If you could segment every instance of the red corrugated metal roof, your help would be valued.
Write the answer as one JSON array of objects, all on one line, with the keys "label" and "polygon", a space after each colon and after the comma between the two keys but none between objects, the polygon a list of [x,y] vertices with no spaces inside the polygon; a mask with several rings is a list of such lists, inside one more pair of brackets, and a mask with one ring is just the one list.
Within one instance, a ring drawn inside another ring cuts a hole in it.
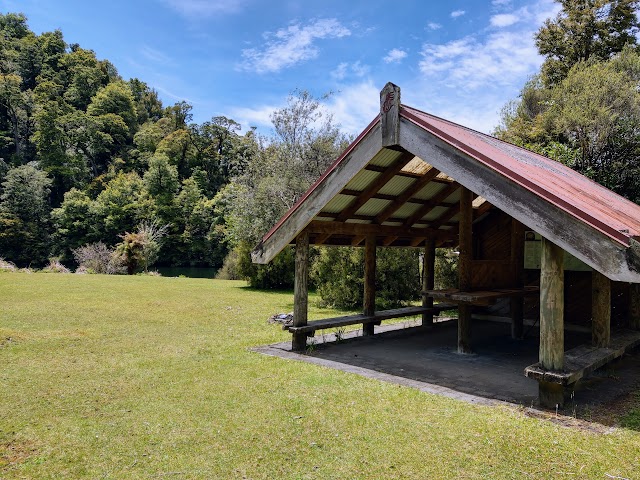
[{"label": "red corrugated metal roof", "polygon": [[[629,246],[629,238],[640,236],[640,207],[565,166],[543,156],[492,137],[408,106],[402,105],[400,112],[401,116],[422,128],[445,142],[530,191],[541,197],[625,246]],[[333,170],[337,168],[380,120],[377,116],[345,151],[263,238],[263,242],[270,238],[278,229],[302,204]]]},{"label": "red corrugated metal roof", "polygon": [[407,106],[403,106],[400,112],[401,116],[421,127],[430,133],[546,200],[626,246],[629,246],[629,237],[640,236],[640,207],[560,163],[522,148]]}]

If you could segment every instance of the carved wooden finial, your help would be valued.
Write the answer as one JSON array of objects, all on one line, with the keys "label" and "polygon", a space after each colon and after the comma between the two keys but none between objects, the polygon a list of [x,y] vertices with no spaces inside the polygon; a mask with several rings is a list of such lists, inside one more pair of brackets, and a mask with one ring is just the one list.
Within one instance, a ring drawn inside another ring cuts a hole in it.
[{"label": "carved wooden finial", "polygon": [[400,88],[389,81],[382,90],[380,94],[380,104],[382,140],[383,147],[399,145],[399,122],[400,100]]}]

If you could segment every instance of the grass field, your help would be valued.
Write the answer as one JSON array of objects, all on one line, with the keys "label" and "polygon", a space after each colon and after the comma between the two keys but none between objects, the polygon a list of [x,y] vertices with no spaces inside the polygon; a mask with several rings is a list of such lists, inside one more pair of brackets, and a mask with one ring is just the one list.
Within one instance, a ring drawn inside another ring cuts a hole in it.
[{"label": "grass field", "polygon": [[[253,291],[236,282],[180,278],[0,273],[0,478],[90,478],[99,479],[150,478],[347,479],[416,478],[640,478],[640,432],[619,427],[606,434],[566,427],[529,417],[516,408],[480,407],[305,363],[272,358],[248,351],[250,347],[288,339],[289,335],[265,321],[271,313],[292,311],[292,293]],[[311,315],[318,318],[328,312],[312,308]]]}]

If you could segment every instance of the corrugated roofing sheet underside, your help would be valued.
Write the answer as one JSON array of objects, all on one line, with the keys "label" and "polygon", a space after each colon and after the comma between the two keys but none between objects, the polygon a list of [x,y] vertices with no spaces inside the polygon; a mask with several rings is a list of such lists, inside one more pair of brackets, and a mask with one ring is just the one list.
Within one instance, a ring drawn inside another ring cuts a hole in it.
[{"label": "corrugated roofing sheet underside", "polygon": [[478,153],[496,163],[491,167],[516,181],[524,179],[525,187],[553,203],[570,212],[595,228],[602,229],[604,225],[619,232],[627,231],[626,236],[640,236],[640,207],[581,175],[560,163],[529,151],[501,141],[493,137],[480,133],[409,107],[403,106],[403,110],[418,120],[420,126],[430,131],[443,133],[449,137],[448,143],[466,153]]},{"label": "corrugated roofing sheet underside", "polygon": [[[348,182],[343,191],[351,194],[338,194],[323,207],[320,215],[315,217],[315,220],[331,221],[330,215],[336,216],[351,205],[358,198],[352,193],[365,192],[381,177],[382,173],[374,170],[369,170],[365,168],[359,172]],[[428,201],[432,199],[448,186],[452,179],[446,175],[441,173],[436,177],[436,181],[431,181],[411,196],[412,201],[408,201],[399,207],[383,225],[402,225],[401,220],[406,220],[414,214]],[[396,198],[412,187],[420,176],[430,171],[433,167],[419,158],[415,157],[402,168],[401,173],[392,177],[389,181],[376,191],[376,195]],[[375,217],[384,211],[393,201],[388,198],[377,198],[375,195],[369,199],[353,214],[357,217]],[[383,149],[369,162],[368,166],[388,168],[399,159],[402,153],[394,150]],[[413,226],[420,227],[427,227],[429,222],[436,220],[448,210],[448,206],[436,206],[422,217],[423,221]],[[442,201],[451,204],[459,202],[460,195],[459,191],[455,191]],[[351,219],[346,221],[350,223],[371,223],[371,219]]]}]

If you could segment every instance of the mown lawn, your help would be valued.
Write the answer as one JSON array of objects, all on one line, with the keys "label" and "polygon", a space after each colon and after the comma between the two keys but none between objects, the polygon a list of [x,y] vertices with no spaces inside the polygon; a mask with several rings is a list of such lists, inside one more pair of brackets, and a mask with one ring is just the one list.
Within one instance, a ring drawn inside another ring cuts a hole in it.
[{"label": "mown lawn", "polygon": [[[308,364],[263,356],[249,351],[249,347],[285,340],[289,335],[265,321],[270,314],[292,310],[292,294],[251,291],[238,282],[178,278],[0,273],[0,478],[94,478],[98,479],[159,478],[379,479],[384,478],[640,478],[640,432],[620,428],[606,434],[564,427],[545,420],[532,419],[516,408],[480,407]],[[328,314],[312,309],[312,317]]]}]

